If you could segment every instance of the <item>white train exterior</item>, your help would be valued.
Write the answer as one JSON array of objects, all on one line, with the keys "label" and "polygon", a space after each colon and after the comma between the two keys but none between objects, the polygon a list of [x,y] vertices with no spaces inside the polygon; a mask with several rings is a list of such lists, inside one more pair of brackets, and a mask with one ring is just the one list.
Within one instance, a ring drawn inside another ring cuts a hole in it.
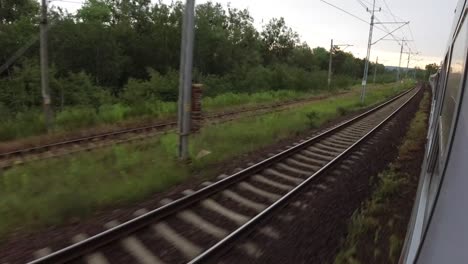
[{"label": "white train exterior", "polygon": [[467,0],[460,0],[456,8],[454,23],[451,32],[446,55],[439,72],[431,77],[430,81],[433,93],[433,102],[431,112],[426,152],[417,194],[404,246],[400,259],[400,263],[434,264],[447,263],[468,263],[468,108],[467,61],[467,49],[468,35]]}]

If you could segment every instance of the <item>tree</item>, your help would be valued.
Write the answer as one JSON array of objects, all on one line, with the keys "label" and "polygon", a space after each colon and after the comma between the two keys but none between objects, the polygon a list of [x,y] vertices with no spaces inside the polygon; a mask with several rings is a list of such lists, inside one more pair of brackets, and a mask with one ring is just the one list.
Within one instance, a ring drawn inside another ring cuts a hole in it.
[{"label": "tree", "polygon": [[299,42],[299,35],[286,25],[285,19],[281,17],[280,19],[273,18],[269,22],[263,29],[261,35],[264,47],[264,57],[266,62],[270,63],[276,60],[277,61],[284,62]]},{"label": "tree", "polygon": [[[177,89],[182,22],[184,3],[177,0],[167,5],[160,0],[155,3],[150,0],[87,0],[75,15],[53,8],[49,10],[51,28],[49,33],[50,77],[51,92],[55,108],[67,108],[77,106],[99,109],[103,104],[120,101],[133,106],[154,100],[173,101],[177,99]],[[196,26],[194,58],[195,79],[205,83],[208,88],[205,94],[212,96],[228,92],[252,92],[287,89],[306,91],[326,88],[329,50],[319,47],[312,49],[305,42],[301,42],[298,34],[286,24],[284,18],[272,19],[260,31],[255,28],[253,19],[248,10],[207,2],[196,7]],[[41,108],[38,58],[40,45],[36,42],[11,68],[0,75],[0,107],[14,113]],[[38,35],[38,0],[0,0],[0,61],[5,61],[21,47]],[[343,87],[362,76],[364,61],[338,49],[334,53],[333,69],[337,86]]]},{"label": "tree", "polygon": [[23,18],[25,18],[31,21],[38,16],[39,12],[39,2],[32,0],[2,0],[0,3],[0,24],[11,24],[16,22]]},{"label": "tree", "polygon": [[112,8],[106,1],[98,0],[89,0],[77,11],[77,18],[86,23],[93,23],[106,24],[110,23],[112,18],[111,13]]},{"label": "tree", "polygon": [[313,49],[314,60],[313,64],[319,66],[317,67],[321,70],[326,70],[328,69],[329,59],[329,53],[326,49],[321,47],[318,47]]},{"label": "tree", "polygon": [[427,76],[429,76],[437,72],[439,69],[440,67],[435,63],[431,63],[433,64],[427,64],[425,67],[427,74]]}]

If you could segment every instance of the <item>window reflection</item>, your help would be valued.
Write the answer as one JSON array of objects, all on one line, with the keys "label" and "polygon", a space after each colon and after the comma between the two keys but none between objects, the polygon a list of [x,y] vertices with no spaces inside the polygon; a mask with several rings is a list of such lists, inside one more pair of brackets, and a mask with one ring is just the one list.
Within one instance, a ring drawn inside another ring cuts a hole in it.
[{"label": "window reflection", "polygon": [[459,100],[461,84],[465,65],[465,60],[467,36],[467,25],[466,18],[464,24],[458,34],[453,47],[452,53],[452,57],[449,68],[449,72],[447,82],[447,86],[445,94],[443,108],[442,108],[440,124],[442,155],[445,155],[455,111],[457,103]]}]

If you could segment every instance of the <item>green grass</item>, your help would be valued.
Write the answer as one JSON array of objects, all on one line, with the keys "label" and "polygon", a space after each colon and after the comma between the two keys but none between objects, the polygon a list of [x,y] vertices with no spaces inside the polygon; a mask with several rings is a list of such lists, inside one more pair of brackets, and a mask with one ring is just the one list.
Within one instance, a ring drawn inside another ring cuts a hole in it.
[{"label": "green grass", "polygon": [[[408,201],[414,193],[418,175],[409,175],[399,170],[400,167],[407,163],[414,162],[414,151],[421,151],[421,146],[424,146],[427,124],[428,113],[424,111],[430,102],[429,93],[426,93],[420,104],[420,109],[411,122],[409,129],[406,134],[403,143],[400,145],[398,159],[390,164],[389,168],[378,175],[378,184],[370,199],[365,204],[362,208],[354,213],[348,228],[348,234],[344,241],[341,249],[335,259],[335,264],[374,263],[397,263],[403,242],[406,227],[408,219],[404,219],[401,215],[401,210],[398,206]],[[398,227],[403,227],[403,232],[400,231]],[[368,259],[369,256],[373,256],[373,259]],[[414,187],[412,192],[410,186]]]},{"label": "green grass", "polygon": [[[0,142],[27,138],[32,136],[45,135],[49,137],[55,136],[60,137],[65,134],[85,129],[113,126],[118,126],[123,123],[134,122],[138,123],[170,118],[175,117],[177,112],[177,104],[174,102],[164,102],[156,100],[144,101],[134,105],[128,105],[120,103],[102,105],[96,109],[92,107],[69,107],[55,113],[55,119],[54,128],[48,135],[44,124],[41,110],[33,110],[23,113],[17,113],[14,117],[6,118],[0,125]],[[301,92],[293,90],[278,90],[253,93],[227,93],[211,97],[207,97],[203,98],[202,107],[205,112],[227,111],[231,111],[242,108],[278,103],[290,100],[311,98],[318,95],[325,96],[330,96],[342,90],[311,92]],[[360,86],[354,86],[345,90],[356,90]]]},{"label": "green grass", "polygon": [[[133,121],[141,121],[170,118],[176,116],[177,108],[176,102],[164,102],[155,100],[141,102],[135,105],[127,105],[119,103],[103,105],[96,109],[89,107],[74,107],[66,108],[56,113],[56,118],[52,134],[62,133],[101,125],[113,125],[124,122]],[[294,99],[309,98],[317,94],[314,93],[308,93],[286,90],[277,91],[261,92],[251,94],[245,93],[229,93],[223,94],[213,97],[205,97],[202,103],[204,111],[208,111],[233,110],[237,108],[255,106],[261,104],[271,104]],[[37,110],[26,113],[20,113],[3,121],[0,125],[0,141],[7,141],[46,133],[41,110]],[[322,92],[324,95],[328,93]]]},{"label": "green grass", "polygon": [[175,158],[177,146],[177,135],[172,133],[148,140],[141,144],[134,143],[75,155],[59,159],[45,160],[10,169],[0,174],[0,235],[19,229],[26,231],[43,226],[62,223],[68,219],[87,216],[96,209],[138,201],[156,192],[162,191],[186,179],[195,171],[203,171],[203,177],[213,176],[213,172],[206,170],[213,165],[269,145],[277,141],[308,130],[312,127],[310,113],[314,112],[313,123],[317,126],[340,115],[339,107],[351,111],[382,101],[409,86],[381,85],[377,88],[370,89],[365,105],[359,104],[359,89],[353,89],[351,93],[340,95],[286,111],[241,119],[237,121],[204,127],[199,134],[192,136],[190,150],[192,158],[203,149],[212,153],[200,159],[194,159],[192,165],[185,165],[177,162]]}]

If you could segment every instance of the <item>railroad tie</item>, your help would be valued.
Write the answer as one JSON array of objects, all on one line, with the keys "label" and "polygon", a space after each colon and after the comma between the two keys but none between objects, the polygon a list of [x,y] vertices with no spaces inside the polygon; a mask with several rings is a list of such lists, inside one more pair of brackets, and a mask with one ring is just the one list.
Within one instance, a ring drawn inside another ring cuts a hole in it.
[{"label": "railroad tie", "polygon": [[[146,247],[137,237],[133,236],[129,236],[129,237],[122,239],[120,243],[124,249],[142,264],[163,264],[164,262],[157,257],[148,249]],[[104,226],[109,229],[118,226],[120,222],[114,220],[114,221],[109,222]]]},{"label": "railroad tie", "polygon": [[312,173],[308,171],[307,171],[292,167],[282,162],[278,162],[276,166],[281,169],[297,174],[305,176],[310,176]]},{"label": "railroad tie", "polygon": [[205,187],[209,186],[214,183],[210,182],[212,181],[204,181],[206,182],[202,182],[200,185],[200,186]]},{"label": "railroad tie", "polygon": [[230,175],[222,174],[220,175],[218,175],[217,178],[220,179],[224,179],[228,177]]},{"label": "railroad tie", "polygon": [[300,208],[302,205],[301,201],[297,201],[290,204],[295,207]]},{"label": "railroad tie", "polygon": [[320,148],[315,146],[311,146],[306,149],[314,153],[317,153],[323,156],[327,157],[327,160],[330,160],[336,157],[339,153],[340,152],[333,151],[329,151],[325,149]]},{"label": "railroad tie", "polygon": [[195,193],[195,191],[190,189],[185,189],[187,190],[182,191],[182,194],[186,196],[193,195],[191,194]]},{"label": "railroad tie", "polygon": [[252,175],[252,179],[258,182],[263,183],[275,188],[283,190],[288,191],[292,190],[294,187],[292,186],[276,182],[266,178],[264,176],[257,174],[253,176]]},{"label": "railroad tie", "polygon": [[52,253],[52,249],[48,247],[44,248],[38,250],[33,253],[35,259],[38,259],[46,256]]},{"label": "railroad tie", "polygon": [[302,178],[299,178],[287,175],[276,170],[270,168],[265,170],[261,173],[264,173],[268,175],[271,175],[296,184],[299,184],[304,181],[303,180]]},{"label": "railroad tie", "polygon": [[318,142],[320,143],[316,143],[314,146],[320,149],[328,151],[334,153],[338,154],[342,152],[345,149],[341,149],[337,148],[328,146],[323,144],[324,143]]},{"label": "railroad tie", "polygon": [[338,142],[332,139],[327,139],[321,142],[323,143],[323,144],[328,146],[336,148],[347,149],[350,145],[351,144],[347,144],[340,142]]},{"label": "railroad tie", "polygon": [[221,193],[225,196],[229,198],[246,207],[248,207],[257,211],[263,211],[267,206],[263,204],[252,201],[230,190],[225,190]]},{"label": "railroad tie", "polygon": [[239,246],[240,249],[244,251],[247,255],[253,258],[259,258],[262,254],[262,252],[257,244],[253,242],[249,241],[247,241]]},{"label": "railroad tie", "polygon": [[264,190],[258,188],[246,182],[242,182],[237,185],[242,189],[247,190],[255,194],[263,197],[273,202],[281,198],[281,196],[273,193],[268,192]]},{"label": "railroad tie", "polygon": [[326,190],[329,188],[323,184],[319,184],[317,185],[316,186],[316,187],[322,190]]},{"label": "railroad tie", "polygon": [[200,202],[200,203],[203,207],[212,211],[218,213],[235,222],[240,225],[241,225],[248,221],[249,217],[243,215],[233,211],[232,210],[227,208],[215,201],[211,199],[206,199]]},{"label": "railroad tie", "polygon": [[189,259],[194,258],[202,252],[202,248],[196,245],[178,233],[173,229],[165,222],[161,222],[153,225],[152,227],[156,233],[167,241],[183,254],[183,255]]},{"label": "railroad tie", "polygon": [[260,229],[260,233],[273,239],[279,239],[280,237],[280,233],[272,227],[271,226],[267,226]]},{"label": "railroad tie", "polygon": [[333,176],[329,176],[325,178],[327,182],[328,181],[333,183],[337,181],[337,179]]},{"label": "railroad tie", "polygon": [[[92,253],[84,256],[84,260],[89,264],[107,264],[109,263],[106,258],[102,253],[98,252],[94,253]],[[81,233],[73,237],[72,239],[74,243],[78,243],[88,238],[89,237],[85,234]]]},{"label": "railroad tie", "polygon": [[318,166],[309,164],[299,161],[296,160],[292,158],[285,159],[288,164],[304,168],[308,170],[308,171],[312,171],[314,172],[319,170],[321,168]]},{"label": "railroad tie", "polygon": [[146,208],[142,208],[137,210],[132,214],[137,217],[138,217],[143,215],[149,212]]},{"label": "railroad tie", "polygon": [[306,156],[310,157],[314,159],[317,159],[317,162],[321,162],[323,166],[324,165],[328,162],[333,158],[332,156],[324,155],[304,149],[300,153]]},{"label": "railroad tie", "polygon": [[346,139],[337,135],[334,135],[329,137],[325,140],[330,140],[328,141],[339,143],[345,145],[350,145],[354,143],[355,141],[356,140],[352,140]]},{"label": "railroad tie", "polygon": [[289,213],[285,215],[284,214],[277,216],[278,218],[279,219],[283,221],[288,222],[292,221],[295,217],[295,216]]},{"label": "railroad tie", "polygon": [[186,210],[181,212],[176,215],[181,219],[190,224],[215,237],[219,239],[226,237],[228,235],[228,231],[211,223],[200,216],[198,215],[194,212],[190,210]]},{"label": "railroad tie", "polygon": [[321,166],[325,165],[327,163],[324,161],[320,160],[309,157],[302,154],[296,154],[292,157],[295,159],[302,160],[304,162],[308,162],[306,163],[312,164],[318,167]]},{"label": "railroad tie", "polygon": [[160,203],[160,204],[164,206],[171,203],[172,201],[173,203],[173,200],[168,198],[164,198],[158,202]]}]

